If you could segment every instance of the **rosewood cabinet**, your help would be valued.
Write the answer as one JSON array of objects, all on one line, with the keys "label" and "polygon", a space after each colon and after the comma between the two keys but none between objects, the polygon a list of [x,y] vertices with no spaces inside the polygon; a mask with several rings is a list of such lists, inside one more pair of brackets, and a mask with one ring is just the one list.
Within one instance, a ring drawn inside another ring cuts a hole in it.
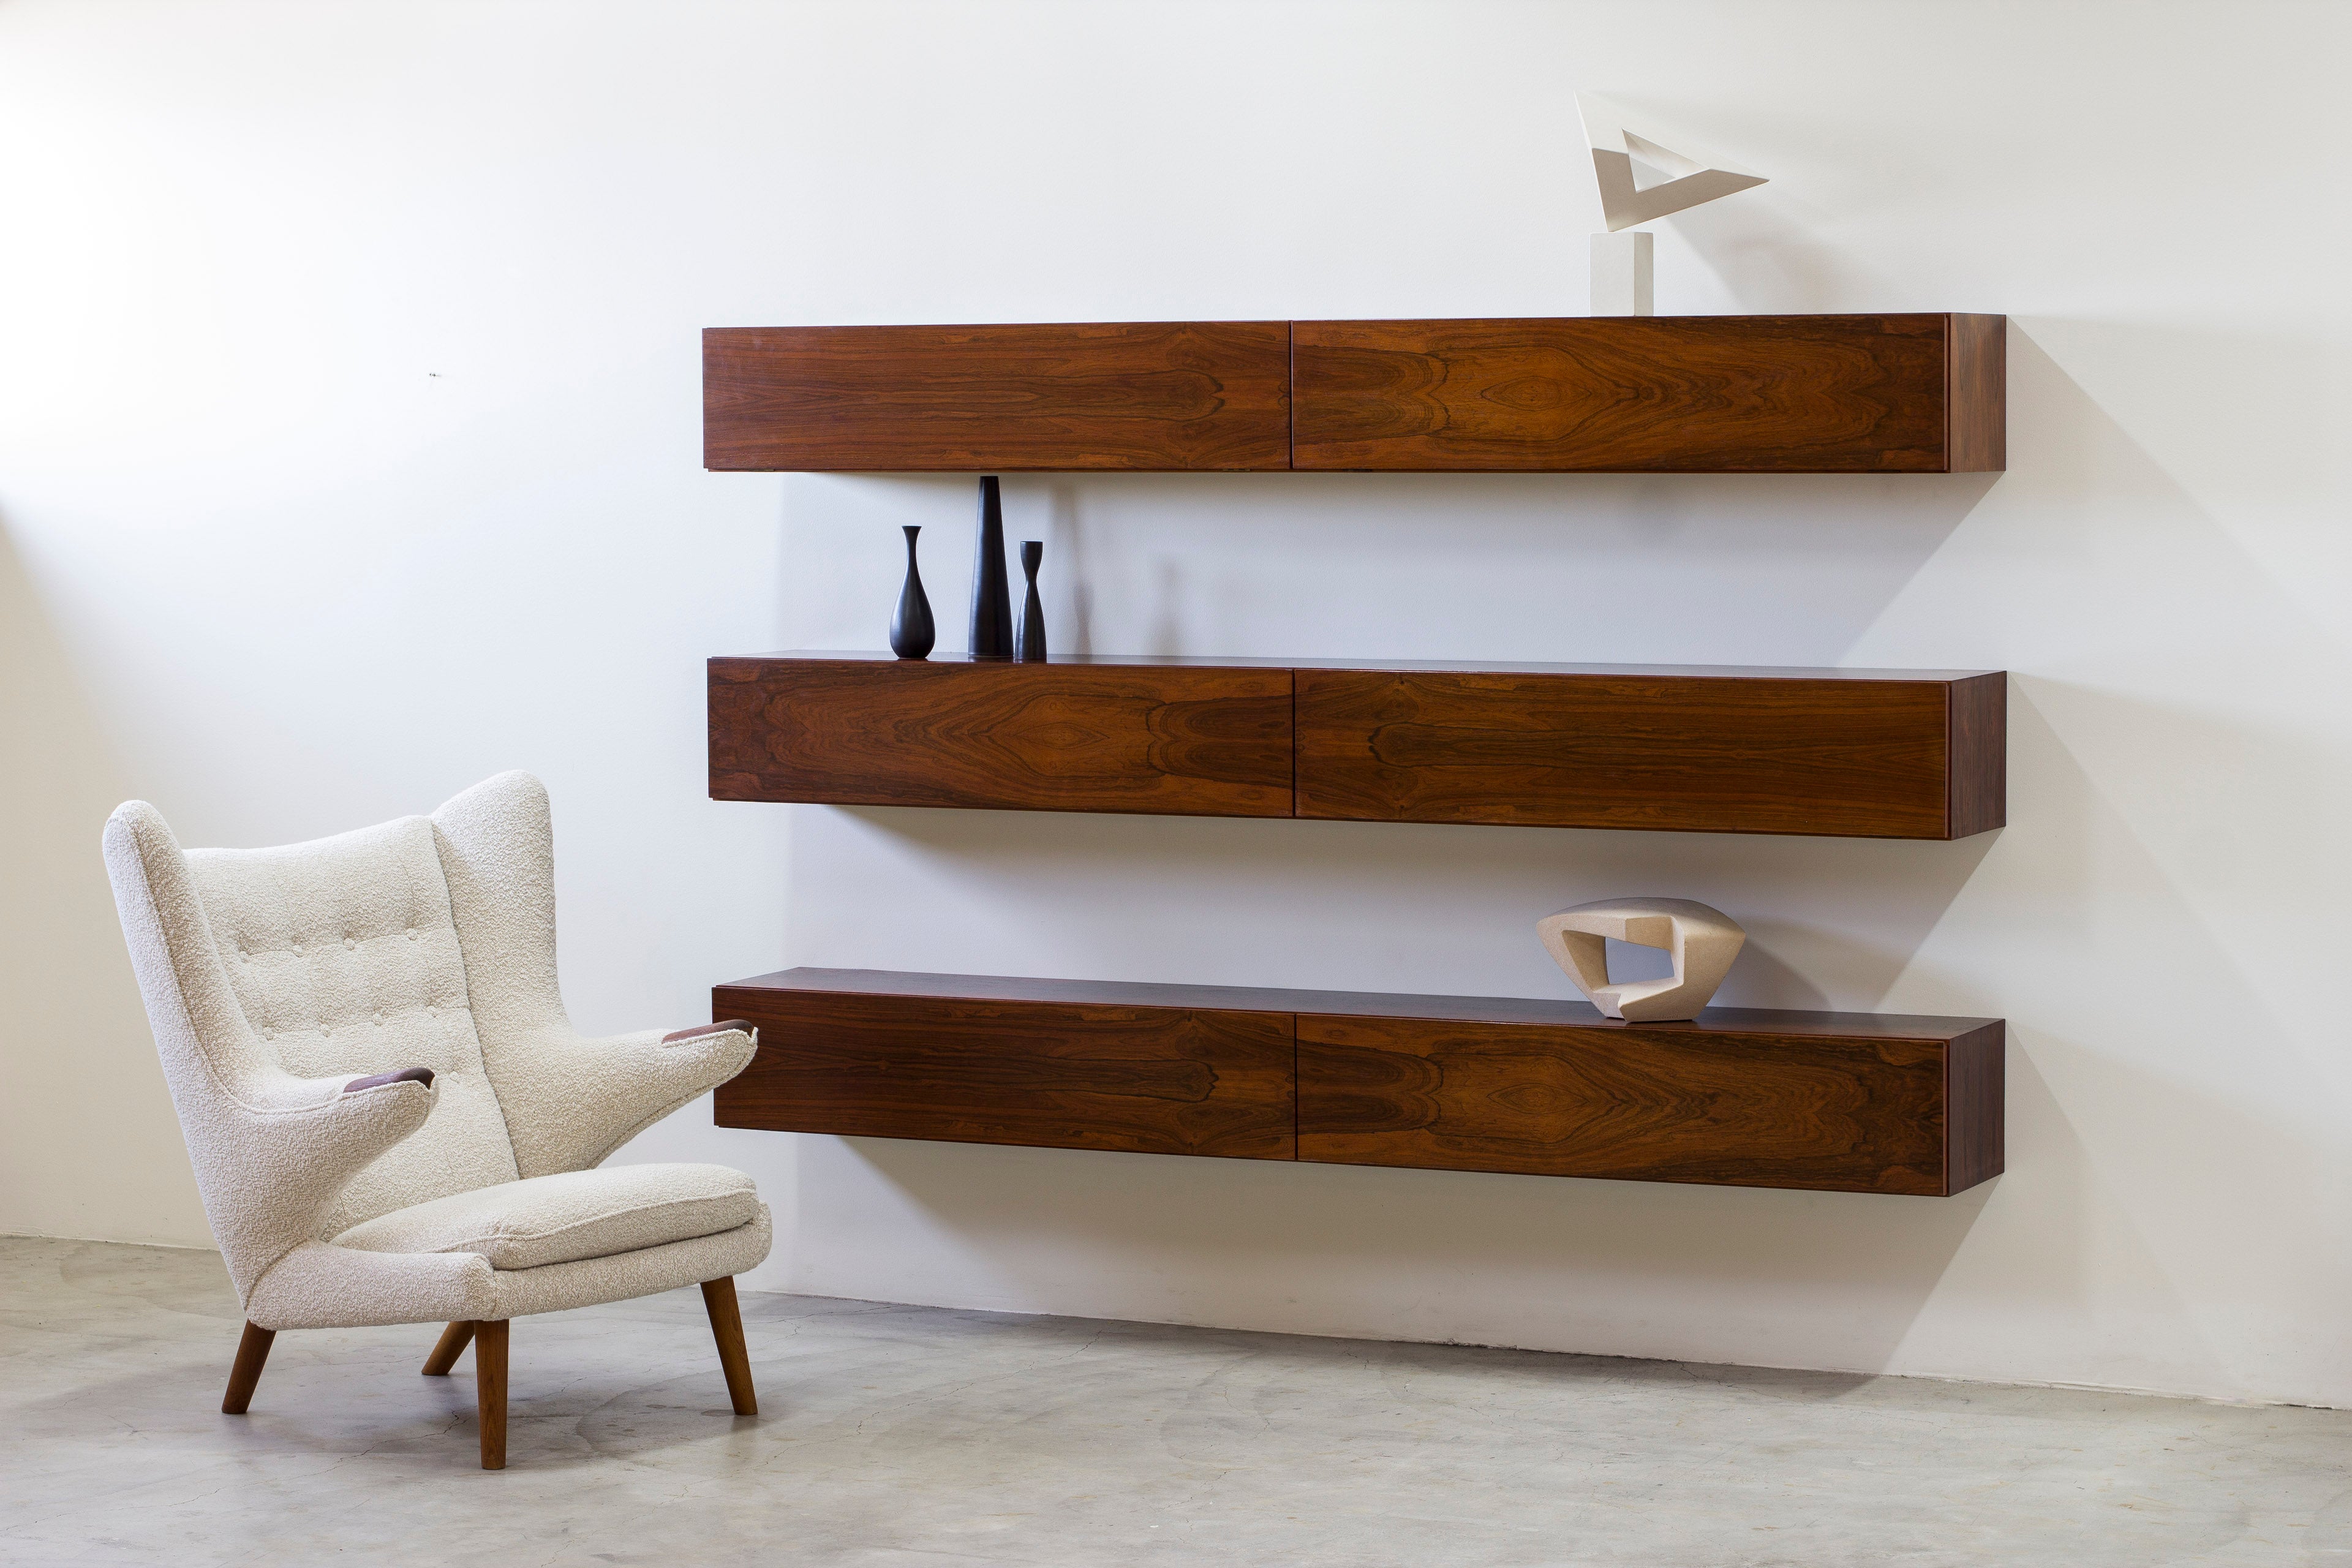
[{"label": "rosewood cabinet", "polygon": [[1304,817],[1926,838],[1959,838],[2002,824],[2004,676],[1887,672],[1299,670],[1296,671],[1297,815]]},{"label": "rosewood cabinet", "polygon": [[714,469],[961,471],[1277,469],[1867,473],[1997,471],[2005,465],[2005,317],[1918,312],[1914,314],[1327,321],[1186,322],[708,329],[704,334],[705,467]]},{"label": "rosewood cabinet", "polygon": [[1940,314],[1854,316],[1757,316],[1292,322],[1292,467],[1303,469],[1515,471],[1928,472],[2000,470],[2005,465],[2005,317]]},{"label": "rosewood cabinet", "polygon": [[705,467],[713,469],[882,470],[1113,470],[1280,469],[1289,467],[1287,323],[1276,321],[709,329],[704,333]]},{"label": "rosewood cabinet", "polygon": [[2005,678],[1998,672],[1816,670],[1711,667],[1403,665],[1352,668],[1312,662],[1067,658],[1035,663],[815,652],[711,659],[709,669],[710,791],[714,799],[1950,839],[1990,830],[2005,821]]},{"label": "rosewood cabinet", "polygon": [[1958,1194],[2002,1170],[2003,1026],[2000,1021],[1711,1008],[1694,1023],[1624,1025],[1579,1003],[796,969],[714,988],[714,1018],[747,1018],[761,1030],[754,1063],[716,1095],[719,1126],[912,1139],[1918,1195]]},{"label": "rosewood cabinet", "polygon": [[709,661],[710,792],[714,799],[1245,816],[1292,816],[1292,689],[1288,669],[1118,661],[1024,663],[950,657],[919,662],[875,656],[808,654]]}]

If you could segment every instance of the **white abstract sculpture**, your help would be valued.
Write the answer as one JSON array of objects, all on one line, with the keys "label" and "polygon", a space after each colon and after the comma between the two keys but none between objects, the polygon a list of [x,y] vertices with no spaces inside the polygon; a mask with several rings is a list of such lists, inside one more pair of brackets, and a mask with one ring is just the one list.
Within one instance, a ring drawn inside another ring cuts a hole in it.
[{"label": "white abstract sculpture", "polygon": [[[1685,1020],[1696,1017],[1723,981],[1745,942],[1745,929],[1718,910],[1692,900],[1637,899],[1605,900],[1576,906],[1544,918],[1538,925],[1538,935],[1553,959],[1604,1016],[1629,1021]],[[1671,978],[1619,984],[1610,982],[1605,944],[1608,939],[1669,951],[1674,964]]]},{"label": "white abstract sculpture", "polygon": [[[1617,110],[1604,100],[1580,93],[1576,98],[1591,155],[1608,233],[1592,237],[1592,314],[1648,316],[1653,313],[1653,242],[1647,232],[1621,235],[1619,231],[1768,182],[1719,160],[1704,163],[1626,130]],[[1675,177],[1642,188],[1634,177],[1635,160]]]}]

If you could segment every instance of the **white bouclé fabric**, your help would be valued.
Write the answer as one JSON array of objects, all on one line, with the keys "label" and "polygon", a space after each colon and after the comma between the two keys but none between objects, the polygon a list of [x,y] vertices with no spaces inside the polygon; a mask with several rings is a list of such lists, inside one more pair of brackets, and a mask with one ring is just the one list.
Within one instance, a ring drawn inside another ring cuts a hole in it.
[{"label": "white boucl\u00e9 fabric", "polygon": [[[637,1131],[742,1069],[755,1047],[748,1033],[728,1030],[665,1046],[657,1031],[590,1040],[571,1030],[555,982],[551,843],[546,793],[529,774],[506,773],[459,795],[436,813],[279,849],[183,851],[154,807],[131,801],[109,818],[103,847],[127,941],[215,1235],[251,1321],[269,1329],[498,1318],[611,1300],[742,1271],[766,1257],[771,1224],[747,1177],[709,1165],[590,1169]],[[421,1066],[435,1075],[350,1091],[351,1079]]]},{"label": "white boucl\u00e9 fabric", "polygon": [[751,1221],[761,1206],[750,1177],[724,1166],[677,1163],[633,1165],[557,1173],[460,1193],[378,1216],[334,1237],[335,1246],[381,1252],[472,1252],[501,1269],[519,1269],[598,1258],[734,1229]]}]

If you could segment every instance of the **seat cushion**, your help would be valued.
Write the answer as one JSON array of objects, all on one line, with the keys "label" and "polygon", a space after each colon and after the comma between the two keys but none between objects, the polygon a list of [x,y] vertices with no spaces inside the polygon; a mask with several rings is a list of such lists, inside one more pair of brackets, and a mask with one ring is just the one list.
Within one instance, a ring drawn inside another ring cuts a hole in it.
[{"label": "seat cushion", "polygon": [[724,1232],[753,1221],[761,1209],[752,1180],[736,1170],[709,1164],[658,1163],[599,1168],[502,1183],[398,1209],[353,1226],[334,1237],[334,1245],[383,1253],[478,1253],[497,1269],[522,1269],[604,1257]]}]

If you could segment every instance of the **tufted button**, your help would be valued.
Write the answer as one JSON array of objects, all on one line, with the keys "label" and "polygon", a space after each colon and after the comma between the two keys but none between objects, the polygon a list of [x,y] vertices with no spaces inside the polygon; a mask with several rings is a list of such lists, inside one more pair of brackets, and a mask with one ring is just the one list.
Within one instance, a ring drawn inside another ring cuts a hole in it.
[{"label": "tufted button", "polygon": [[343,945],[348,949],[356,949],[356,941],[347,933],[343,941]]},{"label": "tufted button", "polygon": [[415,941],[419,939],[419,933],[416,928],[413,925],[407,929],[407,940]]},{"label": "tufted button", "polygon": [[378,1009],[373,1016],[373,1022],[380,1026],[385,1022],[384,1013]]},{"label": "tufted button", "polygon": [[332,1031],[331,1026],[322,1025],[320,1031],[322,1037],[328,1037],[331,1036]]},{"label": "tufted button", "polygon": [[275,1033],[273,1028],[266,1027],[261,1031],[264,1040],[274,1040]]},{"label": "tufted button", "polygon": [[303,950],[302,944],[298,941],[293,943],[291,950],[295,954],[299,955],[302,953]]}]

